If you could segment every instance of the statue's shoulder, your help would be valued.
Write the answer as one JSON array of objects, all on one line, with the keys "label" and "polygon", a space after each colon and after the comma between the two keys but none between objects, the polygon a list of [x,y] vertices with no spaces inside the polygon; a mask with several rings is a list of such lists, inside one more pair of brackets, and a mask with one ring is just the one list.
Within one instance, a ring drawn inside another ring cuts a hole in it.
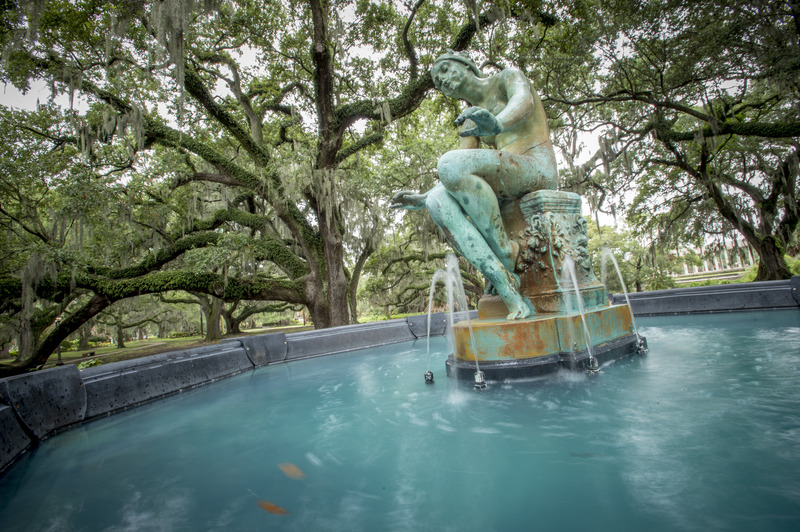
[{"label": "statue's shoulder", "polygon": [[502,81],[506,83],[513,82],[517,82],[521,81],[530,82],[530,81],[527,75],[519,69],[515,67],[508,67],[503,69],[503,70],[496,74]]}]

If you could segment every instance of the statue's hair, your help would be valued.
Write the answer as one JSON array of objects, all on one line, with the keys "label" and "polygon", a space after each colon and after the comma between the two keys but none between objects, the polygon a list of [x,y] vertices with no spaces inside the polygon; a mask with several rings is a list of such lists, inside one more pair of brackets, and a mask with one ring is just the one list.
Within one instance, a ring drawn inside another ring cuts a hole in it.
[{"label": "statue's hair", "polygon": [[476,64],[471,58],[468,53],[463,51],[457,52],[451,49],[446,49],[445,53],[441,55],[434,61],[433,66],[442,61],[450,60],[465,64],[477,77],[483,77],[482,73]]}]

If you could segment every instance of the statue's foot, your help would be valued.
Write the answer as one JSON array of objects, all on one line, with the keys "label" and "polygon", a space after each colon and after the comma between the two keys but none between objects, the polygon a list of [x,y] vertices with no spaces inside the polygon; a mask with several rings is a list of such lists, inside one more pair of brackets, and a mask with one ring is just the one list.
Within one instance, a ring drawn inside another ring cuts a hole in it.
[{"label": "statue's foot", "polygon": [[515,291],[507,295],[503,300],[509,310],[509,314],[507,316],[507,320],[514,320],[526,318],[534,314],[532,309],[517,291]]},{"label": "statue's foot", "polygon": [[511,312],[507,315],[507,320],[512,320],[523,319],[533,315],[533,312],[528,305],[522,302],[522,304],[513,306],[513,308],[507,304]]}]

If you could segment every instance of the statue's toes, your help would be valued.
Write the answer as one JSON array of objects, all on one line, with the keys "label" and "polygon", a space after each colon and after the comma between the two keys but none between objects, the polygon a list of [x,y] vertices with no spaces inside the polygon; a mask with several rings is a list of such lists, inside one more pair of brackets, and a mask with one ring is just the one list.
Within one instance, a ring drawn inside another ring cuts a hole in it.
[{"label": "statue's toes", "polygon": [[507,320],[512,320],[523,319],[528,317],[532,315],[533,313],[527,305],[525,305],[522,307],[514,310],[507,315]]}]

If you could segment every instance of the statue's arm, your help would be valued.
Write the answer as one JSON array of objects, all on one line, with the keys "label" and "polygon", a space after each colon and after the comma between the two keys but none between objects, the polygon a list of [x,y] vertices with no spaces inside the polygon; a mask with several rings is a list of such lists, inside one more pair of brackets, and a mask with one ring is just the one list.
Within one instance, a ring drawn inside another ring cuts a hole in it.
[{"label": "statue's arm", "polygon": [[505,89],[508,98],[508,102],[504,109],[495,116],[503,131],[508,131],[523,121],[532,119],[534,114],[535,100],[530,82],[522,72],[516,69],[508,69],[502,73],[503,77],[503,81],[502,85]]},{"label": "statue's arm", "polygon": [[461,131],[460,137],[492,137],[512,129],[521,123],[534,120],[536,103],[529,81],[518,69],[507,69],[500,73],[501,79],[498,90],[505,92],[508,102],[502,110],[496,115],[484,108],[476,106],[470,107],[460,114],[455,121],[456,125],[466,124],[469,120],[474,123],[473,127]]}]

